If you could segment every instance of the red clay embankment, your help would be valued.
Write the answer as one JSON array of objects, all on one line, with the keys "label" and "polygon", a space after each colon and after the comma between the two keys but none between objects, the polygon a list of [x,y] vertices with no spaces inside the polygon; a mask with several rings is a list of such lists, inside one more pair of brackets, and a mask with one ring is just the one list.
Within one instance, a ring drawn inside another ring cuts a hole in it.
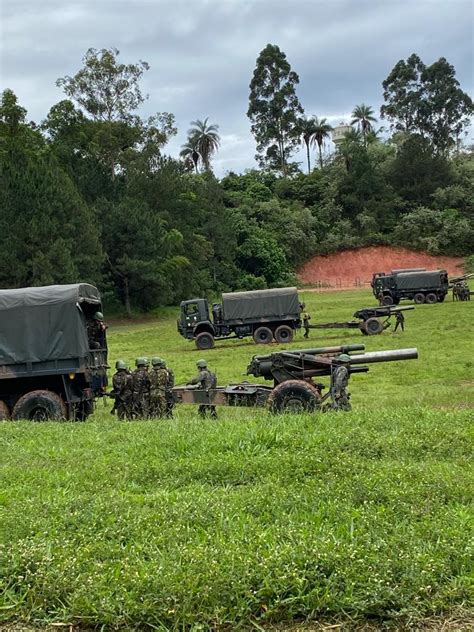
[{"label": "red clay embankment", "polygon": [[389,272],[393,269],[408,268],[446,269],[451,277],[463,274],[463,259],[459,257],[435,256],[402,248],[397,248],[386,246],[376,246],[343,251],[327,255],[320,255],[316,256],[304,264],[298,272],[298,278],[301,283],[318,286],[346,288],[369,285],[374,272]]}]

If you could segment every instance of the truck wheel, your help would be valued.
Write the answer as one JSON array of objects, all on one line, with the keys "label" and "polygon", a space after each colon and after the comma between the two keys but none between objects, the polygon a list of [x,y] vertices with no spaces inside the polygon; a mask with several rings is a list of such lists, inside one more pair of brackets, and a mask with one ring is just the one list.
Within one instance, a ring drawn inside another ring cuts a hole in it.
[{"label": "truck wheel", "polygon": [[415,293],[413,301],[414,299],[415,304],[423,304],[425,301],[425,295],[421,293]]},{"label": "truck wheel", "polygon": [[292,328],[286,325],[281,325],[276,328],[274,335],[275,340],[280,343],[288,343],[292,341],[294,336],[294,333]]},{"label": "truck wheel", "polygon": [[320,398],[320,394],[314,386],[302,380],[288,380],[277,385],[273,390],[268,401],[268,405],[271,412],[275,414],[280,413],[294,413],[313,412],[318,406]]},{"label": "truck wheel", "polygon": [[383,328],[382,324],[377,318],[373,317],[372,317],[366,320],[365,323],[365,329],[367,333],[367,335],[376,335],[380,334],[383,330]]},{"label": "truck wheel", "polygon": [[388,295],[386,295],[382,297],[380,301],[380,304],[384,306],[389,306],[394,304],[394,302],[392,296]]},{"label": "truck wheel", "polygon": [[10,411],[8,405],[2,400],[0,400],[0,420],[6,420],[10,419]]},{"label": "truck wheel", "polygon": [[25,419],[35,421],[56,420],[67,419],[67,414],[66,405],[61,397],[57,394],[51,391],[45,390],[37,390],[25,394],[18,400],[13,408],[12,414],[12,418],[16,420]]},{"label": "truck wheel", "polygon": [[446,295],[438,295],[438,300],[440,303],[444,302]]},{"label": "truck wheel", "polygon": [[203,333],[198,334],[195,341],[196,347],[201,350],[205,350],[210,349],[214,347],[214,338],[211,333],[205,332],[201,332]]},{"label": "truck wheel", "polygon": [[428,293],[425,299],[427,304],[433,304],[437,302],[438,301],[438,297],[437,296],[435,293]]},{"label": "truck wheel", "polygon": [[271,330],[267,327],[260,327],[254,331],[253,338],[256,344],[270,344],[273,338],[273,334]]}]

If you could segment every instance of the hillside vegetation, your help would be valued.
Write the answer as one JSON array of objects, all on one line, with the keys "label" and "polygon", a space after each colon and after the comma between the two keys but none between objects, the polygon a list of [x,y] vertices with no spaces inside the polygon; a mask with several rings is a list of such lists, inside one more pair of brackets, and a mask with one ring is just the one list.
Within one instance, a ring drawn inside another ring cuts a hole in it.
[{"label": "hillside vegetation", "polygon": [[[87,423],[2,423],[0,429],[2,464],[0,575],[2,590],[0,616],[6,621],[67,624],[105,629],[251,629],[302,622],[346,623],[350,628],[365,622],[411,628],[436,615],[441,623],[456,618],[469,630],[472,620],[473,513],[472,422],[474,407],[474,343],[470,331],[474,303],[447,302],[407,312],[406,332],[367,338],[347,330],[312,333],[311,346],[365,341],[368,350],[418,346],[420,357],[418,361],[373,365],[367,375],[353,376],[350,386],[354,411],[350,413],[272,416],[264,410],[220,408],[218,422],[199,420],[193,407],[178,407],[173,421],[120,422],[109,415],[110,401],[99,403],[97,411]],[[178,383],[195,373],[195,362],[202,354],[175,332],[176,309],[167,309],[140,323],[109,327],[111,359],[161,354],[175,370]],[[204,355],[222,383],[242,380],[250,355],[280,348],[224,340]],[[373,303],[367,291],[303,294],[315,322],[348,319],[356,308]],[[290,348],[309,346],[300,335]]]}]

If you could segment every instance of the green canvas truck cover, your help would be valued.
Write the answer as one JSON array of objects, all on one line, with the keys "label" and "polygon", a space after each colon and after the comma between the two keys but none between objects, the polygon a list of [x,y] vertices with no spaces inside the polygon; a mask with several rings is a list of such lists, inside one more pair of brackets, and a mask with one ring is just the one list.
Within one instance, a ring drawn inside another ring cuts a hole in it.
[{"label": "green canvas truck cover", "polygon": [[100,294],[94,286],[87,284],[70,284],[5,290],[0,290],[0,365],[5,365],[29,362],[38,362],[88,356],[89,348],[84,314],[79,306],[84,302],[100,305]]},{"label": "green canvas truck cover", "polygon": [[281,288],[243,292],[225,293],[222,296],[223,316],[225,321],[229,322],[234,321],[253,321],[257,322],[263,319],[267,321],[274,320],[278,320],[287,318],[298,319],[300,316],[299,300],[296,287],[290,287],[286,288]]},{"label": "green canvas truck cover", "polygon": [[442,270],[435,270],[433,271],[425,271],[401,273],[396,275],[396,286],[398,290],[412,290],[421,289],[440,288],[443,283],[442,278],[446,272]]}]

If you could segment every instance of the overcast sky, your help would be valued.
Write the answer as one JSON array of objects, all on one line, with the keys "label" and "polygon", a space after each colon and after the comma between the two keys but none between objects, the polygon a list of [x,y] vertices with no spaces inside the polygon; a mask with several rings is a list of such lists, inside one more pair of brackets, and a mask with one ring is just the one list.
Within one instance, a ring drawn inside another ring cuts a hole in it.
[{"label": "overcast sky", "polygon": [[217,176],[254,167],[255,144],[246,115],[250,82],[258,54],[269,43],[278,45],[301,80],[297,92],[306,114],[327,117],[333,125],[348,119],[354,106],[363,102],[378,110],[382,101],[382,82],[396,63],[415,51],[427,65],[444,55],[455,68],[462,88],[473,96],[473,47],[474,1],[467,0],[173,0],[0,0],[0,89],[12,88],[33,121],[41,122],[52,105],[65,97],[55,83],[58,77],[75,74],[80,67],[82,57],[88,48],[119,48],[122,62],[148,61],[150,68],[142,82],[143,91],[150,96],[140,111],[145,116],[161,111],[174,113],[179,133],[164,151],[177,157],[191,120],[208,118],[219,126],[222,142],[214,167]]}]

